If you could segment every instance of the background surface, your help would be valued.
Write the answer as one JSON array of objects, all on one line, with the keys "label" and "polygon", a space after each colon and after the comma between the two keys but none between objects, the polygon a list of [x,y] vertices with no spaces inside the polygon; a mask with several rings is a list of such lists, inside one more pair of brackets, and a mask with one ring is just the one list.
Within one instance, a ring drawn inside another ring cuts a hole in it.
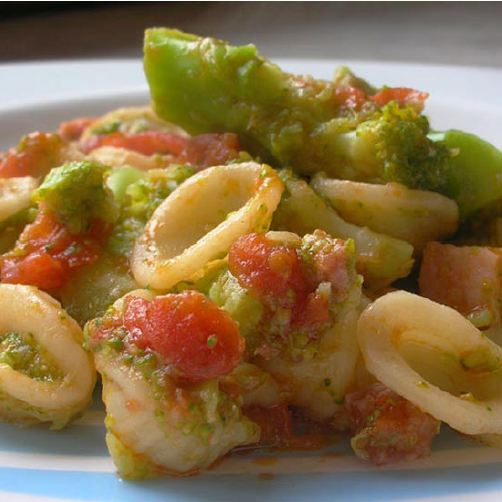
[{"label": "background surface", "polygon": [[112,3],[1,2],[0,7],[0,62],[8,62],[53,59],[84,58],[141,57],[142,31],[145,27],[157,25],[176,27],[199,34],[218,36],[234,43],[255,43],[265,55],[276,58],[290,57],[330,58],[352,60],[373,60],[502,67],[502,3],[490,2],[282,2],[184,2]]}]

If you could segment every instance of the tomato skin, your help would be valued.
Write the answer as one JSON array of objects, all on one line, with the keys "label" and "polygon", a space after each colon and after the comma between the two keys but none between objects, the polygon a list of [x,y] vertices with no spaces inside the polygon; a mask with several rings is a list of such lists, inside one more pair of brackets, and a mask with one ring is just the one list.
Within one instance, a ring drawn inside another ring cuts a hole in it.
[{"label": "tomato skin", "polygon": [[252,233],[241,237],[234,243],[230,249],[228,257],[229,270],[238,280],[241,286],[249,290],[258,297],[277,300],[284,306],[292,306],[305,300],[309,292],[309,285],[302,268],[301,261],[297,254],[296,249],[287,246],[274,243],[261,234]]},{"label": "tomato skin", "polygon": [[372,101],[379,106],[383,106],[392,101],[397,101],[400,106],[406,106],[408,105],[413,107],[418,111],[422,111],[426,99],[428,98],[429,94],[425,92],[415,90],[410,88],[400,87],[396,87],[394,88],[385,88],[369,98]]},{"label": "tomato skin", "polygon": [[178,159],[178,163],[186,163],[203,168],[218,165],[222,165],[238,157],[240,146],[238,136],[232,133],[226,133],[220,134],[216,133],[214,134],[204,134],[192,137],[188,142],[184,150]]},{"label": "tomato skin", "polygon": [[341,107],[354,109],[355,111],[359,111],[367,101],[366,94],[362,90],[355,87],[349,86],[340,86],[335,89],[334,96],[334,100],[337,105]]},{"label": "tomato skin", "polygon": [[[75,270],[92,263],[100,256],[102,240],[107,233],[107,229],[97,222],[93,224],[90,231],[84,235],[73,235],[57,219],[54,215],[42,209],[34,222],[26,227],[20,236],[14,251],[0,256],[0,278],[2,282],[33,285],[50,292],[59,289],[68,281]],[[99,233],[99,238],[95,235]]]},{"label": "tomato skin", "polygon": [[50,133],[38,132],[34,132],[24,137],[16,148],[11,149],[0,158],[0,178],[20,177],[27,176],[39,177],[44,176],[49,172],[51,168],[56,166],[59,162],[60,151],[63,143],[58,135]]},{"label": "tomato skin", "polygon": [[59,125],[58,133],[63,141],[68,142],[75,141],[79,140],[81,136],[85,129],[95,122],[96,118],[86,117],[81,117],[69,121],[63,122]]},{"label": "tomato skin", "polygon": [[238,325],[229,315],[201,293],[194,291],[186,291],[179,294],[171,294],[157,297],[151,301],[137,297],[127,299],[123,316],[124,326],[129,333],[134,344],[144,349],[150,349],[162,355],[168,364],[172,364],[181,378],[189,382],[198,382],[219,377],[230,372],[238,365],[245,348],[245,341],[240,335]]},{"label": "tomato skin", "polygon": [[85,141],[81,146],[82,151],[88,153],[97,148],[104,146],[109,146],[131,150],[149,156],[157,154],[169,154],[178,155],[182,153],[187,143],[187,139],[177,134],[163,132],[161,131],[146,131],[141,133],[127,134],[116,132],[104,135],[96,135]]}]

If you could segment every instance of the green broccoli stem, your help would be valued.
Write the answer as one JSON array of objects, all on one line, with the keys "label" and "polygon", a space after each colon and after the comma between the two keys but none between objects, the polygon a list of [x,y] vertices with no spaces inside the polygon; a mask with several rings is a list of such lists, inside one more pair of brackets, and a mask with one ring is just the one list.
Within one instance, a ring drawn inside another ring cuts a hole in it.
[{"label": "green broccoli stem", "polygon": [[458,203],[462,220],[466,219],[480,210],[487,208],[502,200],[502,152],[489,143],[474,135],[457,130],[450,130],[443,132],[435,132],[428,135],[433,141],[439,141],[451,150],[451,155],[449,162],[451,168],[448,172],[448,177],[444,193]]},{"label": "green broccoli stem", "polygon": [[337,83],[292,75],[281,71],[279,67],[261,57],[253,45],[234,47],[215,39],[203,38],[164,28],[155,28],[145,31],[144,65],[154,107],[159,116],[180,125],[190,133],[221,132],[237,132],[245,148],[269,161],[282,166],[292,166],[296,171],[308,174],[321,170],[331,173],[337,173],[339,162],[326,150],[324,130],[348,130],[358,121],[339,116],[339,108],[333,99]]}]

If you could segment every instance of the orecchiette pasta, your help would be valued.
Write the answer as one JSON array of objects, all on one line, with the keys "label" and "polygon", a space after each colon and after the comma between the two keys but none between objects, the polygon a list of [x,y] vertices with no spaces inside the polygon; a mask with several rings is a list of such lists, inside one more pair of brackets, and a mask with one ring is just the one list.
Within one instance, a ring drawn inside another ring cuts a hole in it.
[{"label": "orecchiette pasta", "polygon": [[187,136],[185,132],[177,126],[159,119],[150,107],[127,107],[114,110],[104,115],[90,125],[83,133],[81,139],[85,141],[90,138],[93,134],[98,134],[104,129],[108,132],[116,128],[123,132],[134,133],[145,129],[152,130],[159,130],[171,132],[181,135]]},{"label": "orecchiette pasta", "polygon": [[[165,472],[176,475],[188,475],[208,466],[235,446],[258,441],[260,429],[241,413],[240,403],[221,391],[217,380],[213,379],[185,388],[178,387],[168,373],[159,369],[149,377],[142,371],[140,364],[126,364],[123,354],[101,348],[95,351],[96,366],[103,378],[103,400],[106,406],[107,444],[120,474],[126,478],[141,478],[153,476]],[[115,311],[122,311],[125,298],[135,296],[151,300],[154,296],[143,290],[136,290],[114,304]]]},{"label": "orecchiette pasta", "polygon": [[323,175],[319,174],[313,177],[312,186],[317,192],[328,199],[331,204],[343,218],[352,223],[367,226],[373,230],[407,241],[420,249],[429,241],[447,237],[456,231],[458,224],[458,206],[453,200],[434,192],[409,189],[402,185],[395,183],[381,185],[334,179],[328,179]]},{"label": "orecchiette pasta", "polygon": [[436,418],[445,422],[458,431],[471,435],[502,434],[502,349],[491,341],[460,314],[451,308],[440,305],[422,297],[402,291],[396,291],[379,298],[364,311],[358,323],[358,339],[367,368],[376,378],[396,392]]},{"label": "orecchiette pasta", "polygon": [[162,158],[157,156],[147,156],[131,150],[108,146],[103,146],[92,151],[89,155],[89,157],[108,166],[112,167],[131,166],[143,170],[147,170],[162,167],[163,163]]},{"label": "orecchiette pasta", "polygon": [[20,177],[18,178],[0,178],[0,223],[4,221],[18,212],[26,208],[30,205],[31,196],[31,192],[38,187],[38,181],[32,177]]},{"label": "orecchiette pasta", "polygon": [[283,188],[283,184],[274,170],[265,165],[249,162],[239,164],[209,168],[190,178],[172,193],[157,209],[147,224],[143,234],[136,243],[131,260],[131,268],[137,283],[159,289],[166,290],[182,280],[189,278],[211,260],[222,256],[239,236],[256,230],[261,231],[267,229],[273,212],[279,203]]},{"label": "orecchiette pasta", "polygon": [[[57,301],[32,286],[0,284],[0,331],[2,335],[0,373],[0,414],[4,419],[19,421],[26,423],[52,422],[54,428],[62,427],[86,408],[90,401],[96,378],[94,366],[90,355],[86,353],[82,347],[82,332],[76,322],[66,314]],[[20,347],[24,357],[16,358],[16,344]],[[29,350],[33,351],[33,356],[27,357]]]}]

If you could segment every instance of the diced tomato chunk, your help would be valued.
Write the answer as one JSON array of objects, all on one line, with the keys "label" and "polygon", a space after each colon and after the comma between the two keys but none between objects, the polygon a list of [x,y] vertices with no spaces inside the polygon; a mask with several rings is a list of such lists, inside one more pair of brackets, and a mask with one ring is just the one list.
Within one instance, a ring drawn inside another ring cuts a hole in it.
[{"label": "diced tomato chunk", "polygon": [[376,383],[365,389],[346,395],[345,408],[348,414],[352,429],[355,434],[351,442],[354,451],[361,458],[378,465],[417,459],[429,455],[432,440],[439,431],[439,421],[422,411],[410,402],[380,383]]},{"label": "diced tomato chunk", "polygon": [[392,101],[397,101],[400,106],[405,106],[409,105],[414,107],[418,111],[422,111],[424,106],[425,101],[429,95],[427,92],[418,91],[410,88],[400,87],[393,88],[384,88],[374,95],[368,98],[379,106],[383,106]]},{"label": "diced tomato chunk", "polygon": [[238,157],[240,149],[238,135],[231,133],[216,134],[204,134],[192,137],[188,142],[184,150],[179,157],[178,162],[183,163],[188,163],[203,168],[213,166],[222,165]]},{"label": "diced tomato chunk", "polygon": [[169,154],[178,155],[182,153],[187,144],[187,139],[181,135],[159,131],[146,131],[141,133],[127,134],[119,132],[115,132],[108,134],[93,136],[81,144],[81,149],[86,153],[103,146],[109,146],[131,150],[149,156],[157,154]]},{"label": "diced tomato chunk", "polygon": [[335,103],[339,106],[352,109],[359,111],[366,102],[367,100],[366,94],[362,90],[355,87],[349,86],[340,86],[335,89],[334,98]]},{"label": "diced tomato chunk", "polygon": [[282,244],[272,242],[265,235],[253,233],[241,237],[231,246],[228,257],[229,270],[238,280],[241,286],[249,290],[259,297],[277,300],[283,306],[293,306],[305,300],[312,287],[303,271],[301,261],[295,249]]},{"label": "diced tomato chunk", "polygon": [[67,142],[79,140],[81,136],[85,129],[95,122],[96,118],[84,117],[79,118],[64,122],[61,123],[58,129],[58,133],[63,141]]},{"label": "diced tomato chunk", "polygon": [[316,293],[311,293],[303,305],[297,312],[295,319],[295,324],[302,326],[306,326],[314,328],[319,327],[330,321],[329,303],[329,299],[327,296]]},{"label": "diced tomato chunk", "polygon": [[16,148],[12,148],[0,158],[0,178],[4,178],[30,176],[36,177],[45,176],[51,169],[59,164],[61,148],[63,144],[59,136],[51,133],[35,132],[24,137]]},{"label": "diced tomato chunk", "polygon": [[494,250],[481,247],[461,247],[435,242],[429,242],[424,250],[419,279],[420,293],[432,300],[450,306],[466,316],[471,316],[479,321],[478,327],[487,327],[499,320],[499,313],[501,297],[501,256]]},{"label": "diced tomato chunk", "polygon": [[213,302],[197,291],[187,291],[182,293],[160,296],[151,301],[140,298],[130,298],[127,302],[124,313],[124,326],[131,335],[135,344],[141,348],[149,348],[162,355],[168,363],[173,365],[181,377],[187,381],[196,382],[219,377],[232,371],[238,364],[244,351],[245,343],[240,334],[238,325],[230,316]]},{"label": "diced tomato chunk", "polygon": [[47,291],[53,291],[62,287],[70,278],[74,271],[97,260],[100,254],[103,238],[107,231],[100,222],[93,223],[89,232],[84,235],[73,235],[57,219],[52,213],[41,210],[35,221],[24,229],[13,251],[0,256],[0,277],[2,282],[33,285]]}]

